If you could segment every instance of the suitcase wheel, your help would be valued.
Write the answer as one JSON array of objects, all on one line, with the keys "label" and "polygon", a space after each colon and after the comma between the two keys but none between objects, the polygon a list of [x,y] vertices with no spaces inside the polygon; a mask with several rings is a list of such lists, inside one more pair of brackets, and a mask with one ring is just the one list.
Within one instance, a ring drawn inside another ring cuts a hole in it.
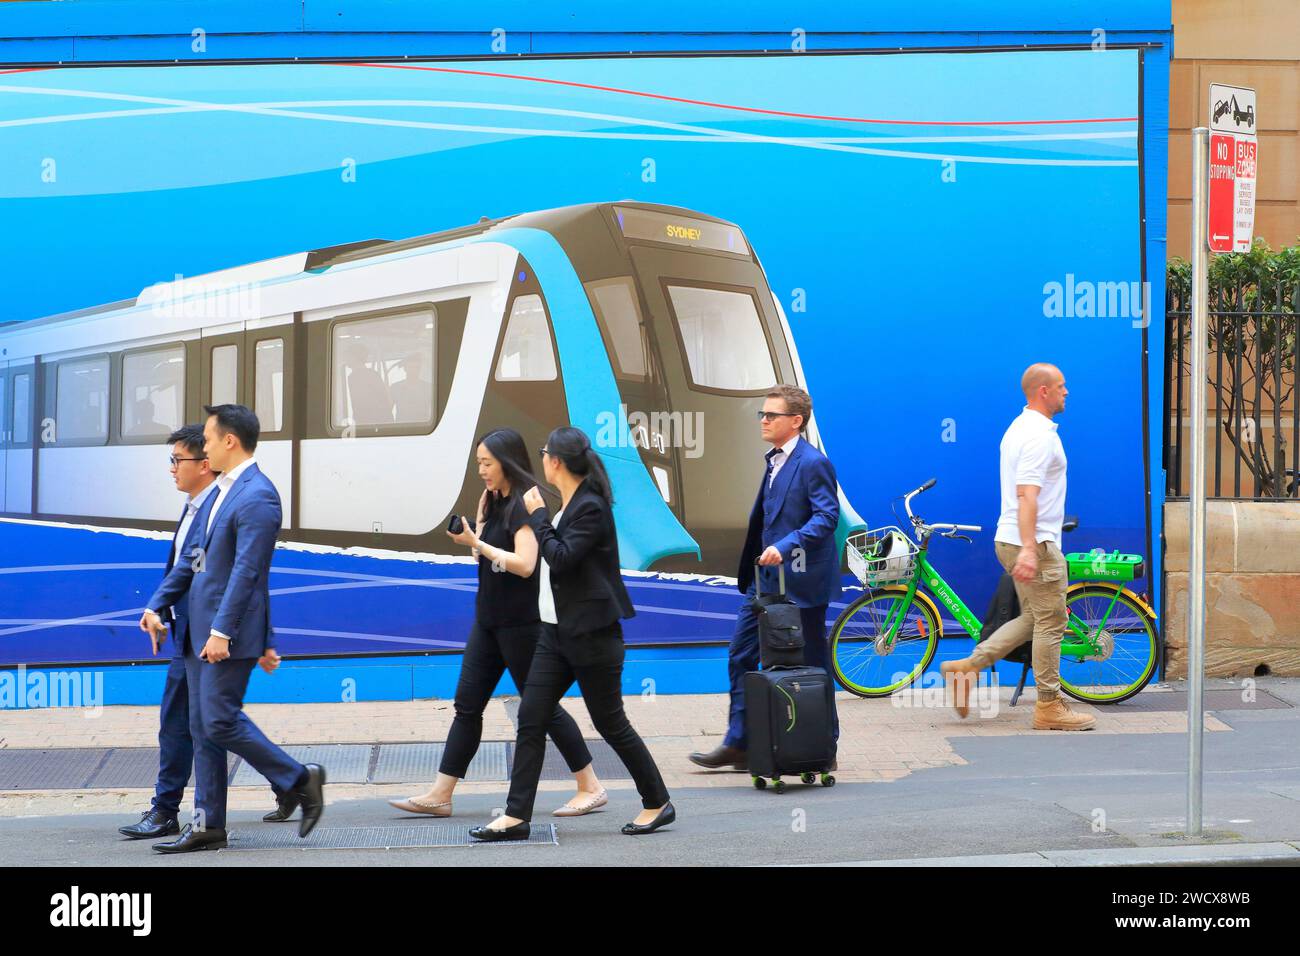
[{"label": "suitcase wheel", "polygon": [[806,785],[810,785],[816,782],[817,776],[815,773],[809,772],[801,773],[801,782]]},{"label": "suitcase wheel", "polygon": [[753,787],[758,790],[762,790],[766,788],[767,782],[763,777],[753,776],[752,781]]},{"label": "suitcase wheel", "polygon": [[836,782],[836,778],[829,773],[823,773],[821,776],[821,782],[824,787],[830,787],[834,786]]},{"label": "suitcase wheel", "polygon": [[786,783],[778,777],[779,778],[773,778],[772,786],[774,791],[779,794],[784,793],[786,789]]}]

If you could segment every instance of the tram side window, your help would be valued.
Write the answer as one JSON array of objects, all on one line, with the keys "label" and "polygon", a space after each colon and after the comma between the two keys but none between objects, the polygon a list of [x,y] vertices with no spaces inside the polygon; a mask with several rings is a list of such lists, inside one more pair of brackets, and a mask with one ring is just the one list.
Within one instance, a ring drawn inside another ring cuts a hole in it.
[{"label": "tram side window", "polygon": [[122,368],[121,434],[127,438],[153,437],[164,438],[184,424],[184,382],[185,362],[183,345],[124,355]]},{"label": "tram side window", "polygon": [[13,400],[11,405],[13,416],[13,444],[20,445],[27,443],[30,439],[31,412],[30,403],[30,374],[20,374],[13,377]]},{"label": "tram side window", "polygon": [[644,379],[647,373],[645,341],[634,289],[631,280],[624,278],[588,284],[588,289],[595,303],[597,312],[616,360],[616,368],[623,378]]},{"label": "tram side window", "polygon": [[435,310],[427,308],[415,312],[335,323],[332,336],[332,425],[339,429],[355,426],[400,426],[406,428],[429,428],[434,420],[435,372]]},{"label": "tram side window", "polygon": [[669,286],[669,293],[694,384],[699,387],[733,391],[752,391],[770,387],[777,382],[770,350],[753,297],[748,294],[718,289],[683,286]]},{"label": "tram side window", "polygon": [[280,432],[283,426],[284,360],[284,340],[276,338],[258,341],[255,348],[255,390],[254,411],[260,421],[263,432]]},{"label": "tram side window", "polygon": [[238,346],[233,344],[214,347],[211,352],[211,386],[210,405],[236,404],[238,392],[237,386],[238,364]]},{"label": "tram side window", "polygon": [[54,438],[56,442],[104,442],[108,438],[109,363],[106,356],[92,359],[59,363],[56,384],[56,413]]},{"label": "tram side window", "polygon": [[531,294],[517,297],[511,311],[495,375],[497,381],[554,381],[557,377],[557,366],[544,306],[539,295]]}]

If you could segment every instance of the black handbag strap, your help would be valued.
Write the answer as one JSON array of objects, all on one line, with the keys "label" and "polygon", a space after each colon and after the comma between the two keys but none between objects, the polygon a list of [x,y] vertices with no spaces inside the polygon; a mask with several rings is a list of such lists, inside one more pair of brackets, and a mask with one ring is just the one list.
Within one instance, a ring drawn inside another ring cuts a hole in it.
[{"label": "black handbag strap", "polygon": [[[761,589],[761,576],[760,572],[761,566],[758,560],[755,560],[755,587],[756,591],[755,596],[756,599],[760,599],[764,596]],[[784,577],[784,569],[783,564],[778,564],[779,586],[778,594],[784,598],[786,591]]]}]

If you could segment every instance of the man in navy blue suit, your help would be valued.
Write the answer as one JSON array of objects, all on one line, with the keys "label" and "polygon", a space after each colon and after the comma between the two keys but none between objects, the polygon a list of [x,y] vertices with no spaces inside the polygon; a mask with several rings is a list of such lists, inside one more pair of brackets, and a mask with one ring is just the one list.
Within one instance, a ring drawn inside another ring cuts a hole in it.
[{"label": "man in navy blue suit", "polygon": [[195,822],[184,827],[177,840],[153,845],[155,850],[168,854],[226,846],[227,751],[237,754],[281,793],[292,793],[302,811],[299,834],[305,838],[315,826],[323,809],[324,767],[301,764],[268,740],[243,711],[243,700],[252,669],[271,646],[269,571],[282,516],[279,494],[252,457],[261,431],[256,416],[246,406],[229,405],[205,406],[204,451],[213,470],[221,472],[215,488],[196,515],[186,544],[193,547],[193,559],[175,564],[149,602],[140,623],[154,633],[162,623],[156,609],[173,606],[183,593],[188,595],[188,626],[185,651],[191,732],[195,750]]},{"label": "man in navy blue suit", "polygon": [[[751,514],[738,572],[738,587],[745,595],[729,650],[730,708],[728,729],[722,744],[708,753],[691,753],[690,760],[712,770],[729,765],[740,771],[748,768],[745,723],[744,679],[747,672],[759,669],[760,657],[757,620],[753,607],[756,562],[764,595],[779,589],[777,566],[784,565],[787,595],[801,610],[805,664],[828,668],[825,622],[828,604],[840,595],[840,562],[835,543],[839,509],[835,470],[827,458],[803,437],[813,406],[806,390],[781,384],[770,391],[759,414],[763,440],[773,446],[766,454],[766,467]],[[832,710],[834,737],[838,739],[838,717]]]},{"label": "man in navy blue suit", "polygon": [[[182,595],[171,608],[159,608],[159,617],[169,628],[172,639],[172,654],[165,680],[160,710],[159,743],[159,770],[150,809],[144,813],[139,821],[119,828],[120,833],[133,839],[153,839],[179,833],[179,805],[193,765],[193,744],[190,732],[188,692],[185,664],[185,649],[189,625],[188,595]],[[172,433],[166,441],[171,448],[170,470],[177,489],[187,496],[186,504],[173,537],[164,574],[168,574],[178,560],[192,560],[185,547],[197,513],[216,490],[216,475],[203,451],[204,443],[203,425],[190,424]],[[263,817],[268,821],[288,819],[297,806],[291,794],[277,794],[277,809]],[[280,657],[272,646],[258,663],[268,673],[274,672]],[[156,656],[167,638],[167,630],[151,633],[152,653]]]}]

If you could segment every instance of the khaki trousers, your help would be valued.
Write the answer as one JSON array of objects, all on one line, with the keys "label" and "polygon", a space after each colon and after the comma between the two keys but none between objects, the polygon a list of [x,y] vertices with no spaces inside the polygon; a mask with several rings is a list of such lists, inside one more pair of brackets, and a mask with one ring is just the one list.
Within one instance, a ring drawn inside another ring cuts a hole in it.
[{"label": "khaki trousers", "polygon": [[[1053,700],[1060,696],[1060,649],[1067,620],[1065,600],[1068,583],[1067,565],[1064,556],[1053,541],[1037,544],[1038,571],[1034,580],[1027,583],[1016,581],[1015,586],[1021,609],[1020,616],[1004,624],[987,639],[978,643],[970,659],[982,669],[988,667],[1032,637],[1032,663],[1039,701]],[[1019,546],[1003,542],[994,542],[998,559],[1008,574],[1012,571],[1020,550]]]}]

